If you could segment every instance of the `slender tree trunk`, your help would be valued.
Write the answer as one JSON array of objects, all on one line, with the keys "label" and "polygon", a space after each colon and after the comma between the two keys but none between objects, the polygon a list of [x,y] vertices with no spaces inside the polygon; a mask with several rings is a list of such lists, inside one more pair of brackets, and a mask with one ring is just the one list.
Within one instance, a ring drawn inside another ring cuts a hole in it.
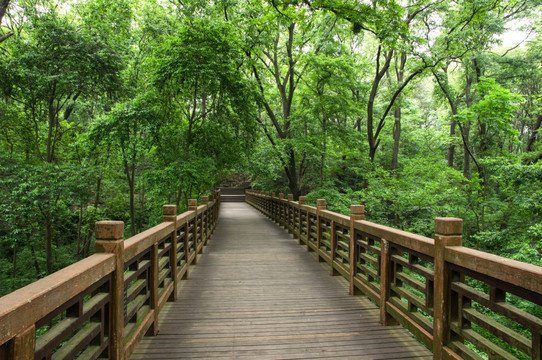
[{"label": "slender tree trunk", "polygon": [[[447,166],[453,168],[454,164],[455,148],[454,140],[453,139],[455,135],[456,126],[456,122],[454,118],[452,118],[450,125],[450,143],[448,148],[447,161]],[[455,116],[454,110],[452,108],[452,114]]]},{"label": "slender tree trunk", "polygon": [[[462,135],[464,144],[463,161],[463,174],[467,179],[471,180],[470,161],[470,155],[469,151],[470,145],[470,138],[469,140],[470,132],[470,120],[464,123],[462,130]],[[471,90],[473,80],[471,76],[470,77],[467,71],[466,88],[465,86],[466,104],[467,108],[472,107],[473,101],[473,96]]]},{"label": "slender tree trunk", "polygon": [[393,51],[383,53],[385,61],[381,68],[380,64],[382,52],[381,46],[379,46],[377,54],[377,63],[375,75],[372,84],[371,90],[367,104],[367,132],[369,147],[369,157],[371,162],[374,162],[375,154],[380,142],[378,135],[378,127],[376,133],[374,127],[374,104],[378,91],[379,86],[382,79],[385,75],[389,68],[393,52]]},{"label": "slender tree trunk", "polygon": [[[30,245],[31,254],[33,259],[33,263],[36,271],[36,276],[39,277],[41,273],[41,269],[36,255],[35,248],[33,245]],[[30,237],[31,236],[27,235],[27,243],[31,242],[30,241]]]},{"label": "slender tree trunk", "polygon": [[321,157],[320,176],[320,186],[324,185],[323,184],[324,178],[324,172],[326,157],[327,146],[326,125],[326,119],[324,114],[323,117],[323,136],[322,153]]},{"label": "slender tree trunk", "polygon": [[100,198],[101,184],[102,180],[101,177],[97,179],[96,191],[95,198],[95,206],[97,210],[99,207]]},{"label": "slender tree trunk", "polygon": [[91,242],[93,233],[90,229],[86,235],[86,239],[83,248],[83,252],[82,256],[83,258],[89,255]]},{"label": "slender tree trunk", "polygon": [[83,201],[81,198],[80,205],[80,209],[78,218],[77,235],[77,260],[80,260],[81,256],[81,237],[83,213]]},{"label": "slender tree trunk", "polygon": [[[392,156],[391,171],[394,172],[398,169],[398,160],[399,150],[401,131],[401,120],[402,116],[401,107],[401,100],[402,96],[398,94],[397,99],[397,105],[394,112],[394,122],[393,135],[394,143],[393,147]],[[406,63],[407,57],[405,53],[401,53],[400,62],[398,68],[396,64],[396,78],[398,84],[402,84],[404,80],[404,70]]]},{"label": "slender tree trunk", "polygon": [[537,119],[537,121],[530,136],[529,137],[527,144],[526,151],[530,153],[533,149],[533,145],[536,139],[539,130],[542,124],[542,114],[538,114]]},{"label": "slender tree trunk", "polygon": [[398,158],[400,141],[401,129],[401,107],[399,104],[394,111],[395,123],[394,121],[393,136],[394,142],[392,155],[391,170],[393,172],[397,171],[398,165]]},{"label": "slender tree trunk", "polygon": [[464,143],[463,164],[463,174],[466,178],[470,180],[471,179],[470,164],[470,156],[469,152],[468,147],[470,147],[470,142],[469,138],[470,132],[470,121],[467,121],[463,126],[463,137]]},{"label": "slender tree trunk", "polygon": [[46,251],[46,257],[47,269],[47,273],[50,274],[53,272],[52,253],[52,221],[51,217],[49,214],[45,215],[45,229]]},{"label": "slender tree trunk", "polygon": [[12,266],[12,276],[13,280],[16,276],[17,268],[17,246],[16,243],[13,247],[13,251]]},{"label": "slender tree trunk", "polygon": [[130,192],[130,207],[131,229],[131,236],[133,236],[136,234],[135,225],[135,169],[133,164],[131,167]]}]

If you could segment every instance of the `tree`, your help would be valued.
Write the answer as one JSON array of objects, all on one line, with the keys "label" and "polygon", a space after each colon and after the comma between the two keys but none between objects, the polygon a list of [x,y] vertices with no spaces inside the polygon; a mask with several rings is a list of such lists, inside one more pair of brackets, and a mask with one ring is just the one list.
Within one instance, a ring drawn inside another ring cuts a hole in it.
[{"label": "tree", "polygon": [[149,97],[139,97],[119,104],[99,121],[93,129],[93,137],[97,144],[115,144],[119,152],[123,170],[129,187],[130,219],[130,228],[132,236],[136,234],[135,199],[137,180],[136,176],[141,174],[141,168],[146,154],[150,152],[157,142],[157,135],[161,125],[162,119],[156,105],[156,99]]},{"label": "tree", "polygon": [[[76,105],[80,99],[114,87],[118,82],[119,62],[115,54],[101,42],[79,31],[65,19],[58,16],[54,10],[47,10],[38,16],[33,16],[26,36],[15,38],[9,45],[11,56],[6,63],[6,72],[3,77],[3,92],[6,97],[18,105],[25,116],[21,129],[32,150],[31,162],[43,165],[44,176],[43,180],[45,188],[55,185],[56,178],[50,176],[53,167],[63,165],[57,154],[64,138],[74,129],[70,120]],[[46,201],[41,202],[39,208],[43,221],[47,254],[47,272],[53,272],[52,253],[52,236],[54,215],[60,196],[51,194]]]},{"label": "tree", "polygon": [[[10,0],[0,0],[0,28],[1,30],[2,22],[3,18],[6,12],[10,2]],[[13,32],[9,31],[11,32],[4,33],[0,33],[0,43],[1,43],[6,40],[13,35]]]},{"label": "tree", "polygon": [[243,60],[232,25],[220,21],[209,22],[204,19],[190,18],[182,25],[176,35],[167,37],[154,55],[152,62],[154,84],[162,99],[162,110],[168,120],[169,131],[163,133],[163,142],[168,145],[161,147],[160,155],[169,158],[162,163],[176,163],[177,202],[190,196],[195,184],[190,178],[202,180],[199,176],[186,176],[194,172],[190,169],[200,168],[193,163],[205,158],[212,159],[217,172],[231,165],[250,149],[255,131],[254,124],[255,119],[253,91],[239,69]]}]

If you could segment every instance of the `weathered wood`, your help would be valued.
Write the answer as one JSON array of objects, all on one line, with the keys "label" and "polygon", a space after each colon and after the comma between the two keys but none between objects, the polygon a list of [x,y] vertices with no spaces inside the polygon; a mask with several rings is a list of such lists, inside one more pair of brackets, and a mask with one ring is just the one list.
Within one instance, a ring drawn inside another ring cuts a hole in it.
[{"label": "weathered wood", "polygon": [[7,351],[7,358],[12,359],[29,360],[33,360],[35,357],[34,353],[35,343],[35,326],[33,325],[27,329],[22,332],[13,339],[9,345]]},{"label": "weathered wood", "polygon": [[170,222],[162,223],[150,229],[131,237],[124,241],[124,261],[128,262],[130,260],[134,258],[151,247],[155,243],[174,231],[174,224]]},{"label": "weathered wood", "polygon": [[0,345],[5,343],[19,334],[54,310],[61,304],[76,296],[90,286],[114,271],[115,265],[114,255],[108,254],[95,254],[44,278],[0,298]]},{"label": "weathered wood", "polygon": [[124,234],[124,223],[119,221],[111,222],[104,221],[96,223],[96,237],[95,248],[97,253],[110,253],[115,255],[115,270],[112,275],[111,286],[111,301],[110,310],[111,314],[110,355],[111,359],[116,360],[120,360],[124,359],[124,284],[124,242],[123,238]]},{"label": "weathered wood", "polygon": [[341,277],[329,277],[327,265],[317,263],[284,231],[243,203],[225,203],[215,234],[200,262],[191,272],[190,280],[182,282],[176,303],[166,303],[160,315],[160,331],[157,337],[143,339],[132,355],[130,359],[203,358],[256,359],[297,358],[412,359],[430,359],[432,354],[403,329],[396,327],[381,327],[377,307],[365,297],[348,296],[348,283]]},{"label": "weathered wood", "polygon": [[410,249],[411,249],[426,255],[433,256],[434,254],[434,240],[423,236],[406,232],[382,225],[363,220],[363,221],[355,221],[355,227],[363,232],[378,238],[384,238],[389,241]]},{"label": "weathered wood", "polygon": [[176,250],[177,248],[177,242],[176,229],[178,228],[177,223],[177,209],[176,205],[163,205],[163,222],[170,222],[174,225],[173,229],[174,229],[170,253],[171,275],[173,282],[173,289],[172,294],[171,301],[175,301],[177,292],[177,280],[176,282],[177,266],[178,261],[177,258],[178,254]]},{"label": "weathered wood", "polygon": [[463,247],[450,247],[445,249],[445,260],[450,263],[469,269],[481,274],[486,275],[510,284],[518,286],[542,295],[542,272],[540,267],[502,257]]},{"label": "weathered wood", "polygon": [[350,259],[350,276],[349,280],[350,290],[350,295],[358,295],[362,293],[357,286],[356,288],[354,280],[356,275],[358,254],[357,250],[356,241],[356,234],[354,222],[365,219],[365,209],[364,205],[351,205],[350,225],[349,251]]},{"label": "weathered wood", "polygon": [[447,264],[445,260],[445,248],[449,246],[462,246],[462,236],[463,224],[461,219],[453,218],[436,218],[435,223],[434,269],[434,274],[435,282],[434,286],[433,343],[433,359],[442,359],[443,355],[443,347],[447,345],[450,324],[448,311],[450,304],[449,296],[450,292],[450,276]]},{"label": "weathered wood", "polygon": [[[537,311],[518,306],[516,298],[522,299],[522,304],[529,303],[528,307],[542,306],[542,268],[466,248],[461,246],[462,223],[460,219],[448,218],[436,219],[435,227],[436,237],[432,239],[351,217],[350,241],[347,247],[341,241],[347,231],[341,228],[344,217],[329,211],[302,205],[299,208],[307,219],[305,223],[300,219],[299,239],[303,238],[302,224],[307,230],[306,239],[307,250],[317,251],[317,258],[330,262],[334,269],[350,280],[350,292],[354,293],[359,290],[380,306],[381,316],[384,323],[393,318],[409,330],[429,348],[435,348],[435,359],[481,359],[480,353],[484,353],[491,359],[522,357],[540,360],[542,356],[542,320]],[[265,209],[269,200],[254,193],[251,201],[257,208]],[[278,223],[284,222],[284,213],[273,213],[273,220]],[[483,284],[484,292],[468,285],[470,281]],[[514,323],[513,330],[507,327],[509,322]],[[510,351],[504,344],[508,344],[515,351]],[[350,275],[345,265],[349,262]]]}]

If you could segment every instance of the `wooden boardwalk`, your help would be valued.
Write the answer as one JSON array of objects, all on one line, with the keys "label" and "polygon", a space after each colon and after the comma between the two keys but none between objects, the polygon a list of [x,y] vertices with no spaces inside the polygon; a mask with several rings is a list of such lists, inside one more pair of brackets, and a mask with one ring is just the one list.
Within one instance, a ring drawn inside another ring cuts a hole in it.
[{"label": "wooden boardwalk", "polygon": [[317,262],[282,229],[245,203],[223,203],[216,231],[196,266],[190,267],[190,280],[182,282],[177,302],[166,304],[160,315],[159,336],[143,338],[130,359],[302,359],[432,359],[432,354],[401,327],[384,327],[380,325],[378,308],[365,297],[348,295],[348,284],[340,277],[331,277],[327,266]]}]

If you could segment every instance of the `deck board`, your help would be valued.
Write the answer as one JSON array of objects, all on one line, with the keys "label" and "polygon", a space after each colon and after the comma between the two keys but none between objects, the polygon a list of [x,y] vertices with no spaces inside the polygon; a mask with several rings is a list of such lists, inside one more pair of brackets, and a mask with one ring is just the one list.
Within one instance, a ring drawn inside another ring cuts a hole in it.
[{"label": "deck board", "polygon": [[378,308],[365,297],[348,295],[348,283],[340,277],[330,277],[328,265],[320,264],[283,230],[245,203],[223,203],[216,231],[196,266],[190,268],[190,279],[180,283],[178,301],[165,304],[160,316],[158,337],[145,337],[132,355],[131,359],[360,359],[432,359],[432,354],[401,327],[384,327],[380,325]]}]

